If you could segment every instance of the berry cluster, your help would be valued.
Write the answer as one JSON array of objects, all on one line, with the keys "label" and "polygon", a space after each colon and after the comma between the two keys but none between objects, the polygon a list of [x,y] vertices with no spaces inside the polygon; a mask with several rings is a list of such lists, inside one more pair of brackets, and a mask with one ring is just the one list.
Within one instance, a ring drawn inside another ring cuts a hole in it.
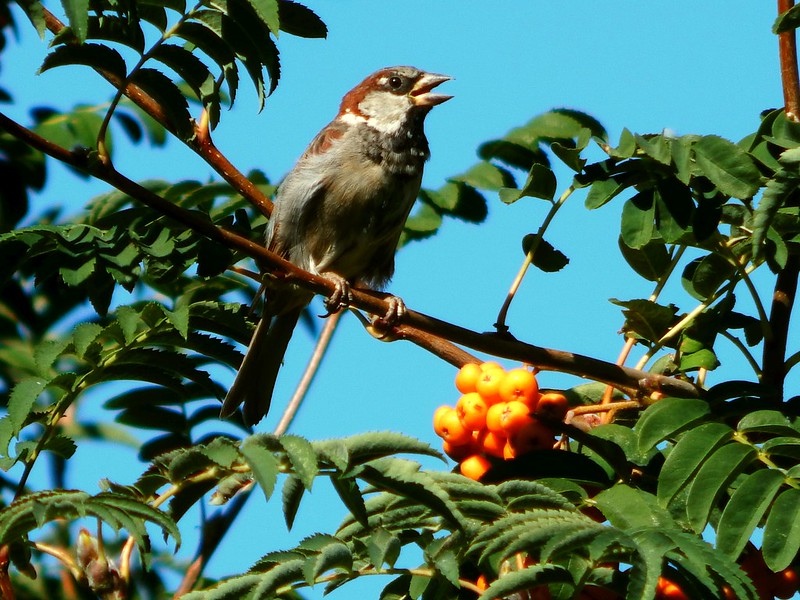
[{"label": "berry cluster", "polygon": [[552,448],[555,435],[551,428],[544,424],[538,417],[559,420],[563,419],[567,411],[567,398],[561,393],[540,393],[535,375],[529,369],[519,368],[507,371],[495,361],[481,364],[467,364],[459,370],[455,380],[456,387],[463,394],[454,406],[441,406],[435,411],[433,421],[435,431],[443,440],[443,451],[454,460],[459,461],[462,474],[476,480],[480,479],[491,466],[490,458],[512,459],[536,449]]}]

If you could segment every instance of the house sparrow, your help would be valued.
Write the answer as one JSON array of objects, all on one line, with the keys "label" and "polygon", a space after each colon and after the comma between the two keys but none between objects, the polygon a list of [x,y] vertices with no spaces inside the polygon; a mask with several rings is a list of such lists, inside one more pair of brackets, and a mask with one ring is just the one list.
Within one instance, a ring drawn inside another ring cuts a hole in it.
[{"label": "house sparrow", "polygon": [[[325,303],[330,313],[348,304],[350,284],[361,284],[380,289],[390,280],[394,270],[394,255],[405,221],[419,193],[424,165],[430,154],[423,121],[432,107],[452,98],[431,91],[451,77],[421,71],[413,67],[401,66],[377,70],[344,96],[337,117],[321,130],[280,185],[266,235],[266,247],[303,269],[334,281],[336,291]],[[266,415],[283,355],[302,310],[314,295],[296,285],[268,288],[264,311],[236,378],[223,403],[220,417],[230,416],[242,402],[245,423],[255,424]],[[405,311],[401,300],[390,297],[394,317]]]}]

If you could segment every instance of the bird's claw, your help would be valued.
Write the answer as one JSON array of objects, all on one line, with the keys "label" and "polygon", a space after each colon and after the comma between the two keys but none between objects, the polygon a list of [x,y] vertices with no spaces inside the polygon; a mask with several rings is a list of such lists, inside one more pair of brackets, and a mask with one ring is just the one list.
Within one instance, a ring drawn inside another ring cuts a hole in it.
[{"label": "bird's claw", "polygon": [[375,317],[373,320],[373,326],[379,329],[387,330],[394,326],[406,313],[407,309],[404,302],[401,298],[394,296],[388,296],[386,299],[389,305],[389,306],[385,314],[381,317]]},{"label": "bird's claw", "polygon": [[352,303],[352,295],[350,286],[346,279],[338,275],[331,273],[326,273],[321,275],[331,281],[335,287],[334,292],[323,301],[327,312],[321,317],[325,318],[337,313]]}]

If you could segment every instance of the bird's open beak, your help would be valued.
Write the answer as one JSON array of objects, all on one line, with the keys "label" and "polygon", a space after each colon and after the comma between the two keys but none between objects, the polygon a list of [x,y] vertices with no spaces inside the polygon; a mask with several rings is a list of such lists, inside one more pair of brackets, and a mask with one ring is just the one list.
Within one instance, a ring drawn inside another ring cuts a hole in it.
[{"label": "bird's open beak", "polygon": [[431,73],[426,73],[418,80],[409,94],[412,101],[416,106],[434,106],[442,103],[452,98],[454,96],[430,93],[434,88],[444,82],[453,79],[449,76]]}]

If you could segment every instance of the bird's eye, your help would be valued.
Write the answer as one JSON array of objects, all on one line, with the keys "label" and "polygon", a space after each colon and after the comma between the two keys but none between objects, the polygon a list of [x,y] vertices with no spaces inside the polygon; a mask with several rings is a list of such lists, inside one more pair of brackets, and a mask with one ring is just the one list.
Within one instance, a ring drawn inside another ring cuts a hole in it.
[{"label": "bird's eye", "polygon": [[390,87],[394,89],[398,89],[402,86],[403,82],[401,78],[397,76],[392,76],[388,81]]}]

